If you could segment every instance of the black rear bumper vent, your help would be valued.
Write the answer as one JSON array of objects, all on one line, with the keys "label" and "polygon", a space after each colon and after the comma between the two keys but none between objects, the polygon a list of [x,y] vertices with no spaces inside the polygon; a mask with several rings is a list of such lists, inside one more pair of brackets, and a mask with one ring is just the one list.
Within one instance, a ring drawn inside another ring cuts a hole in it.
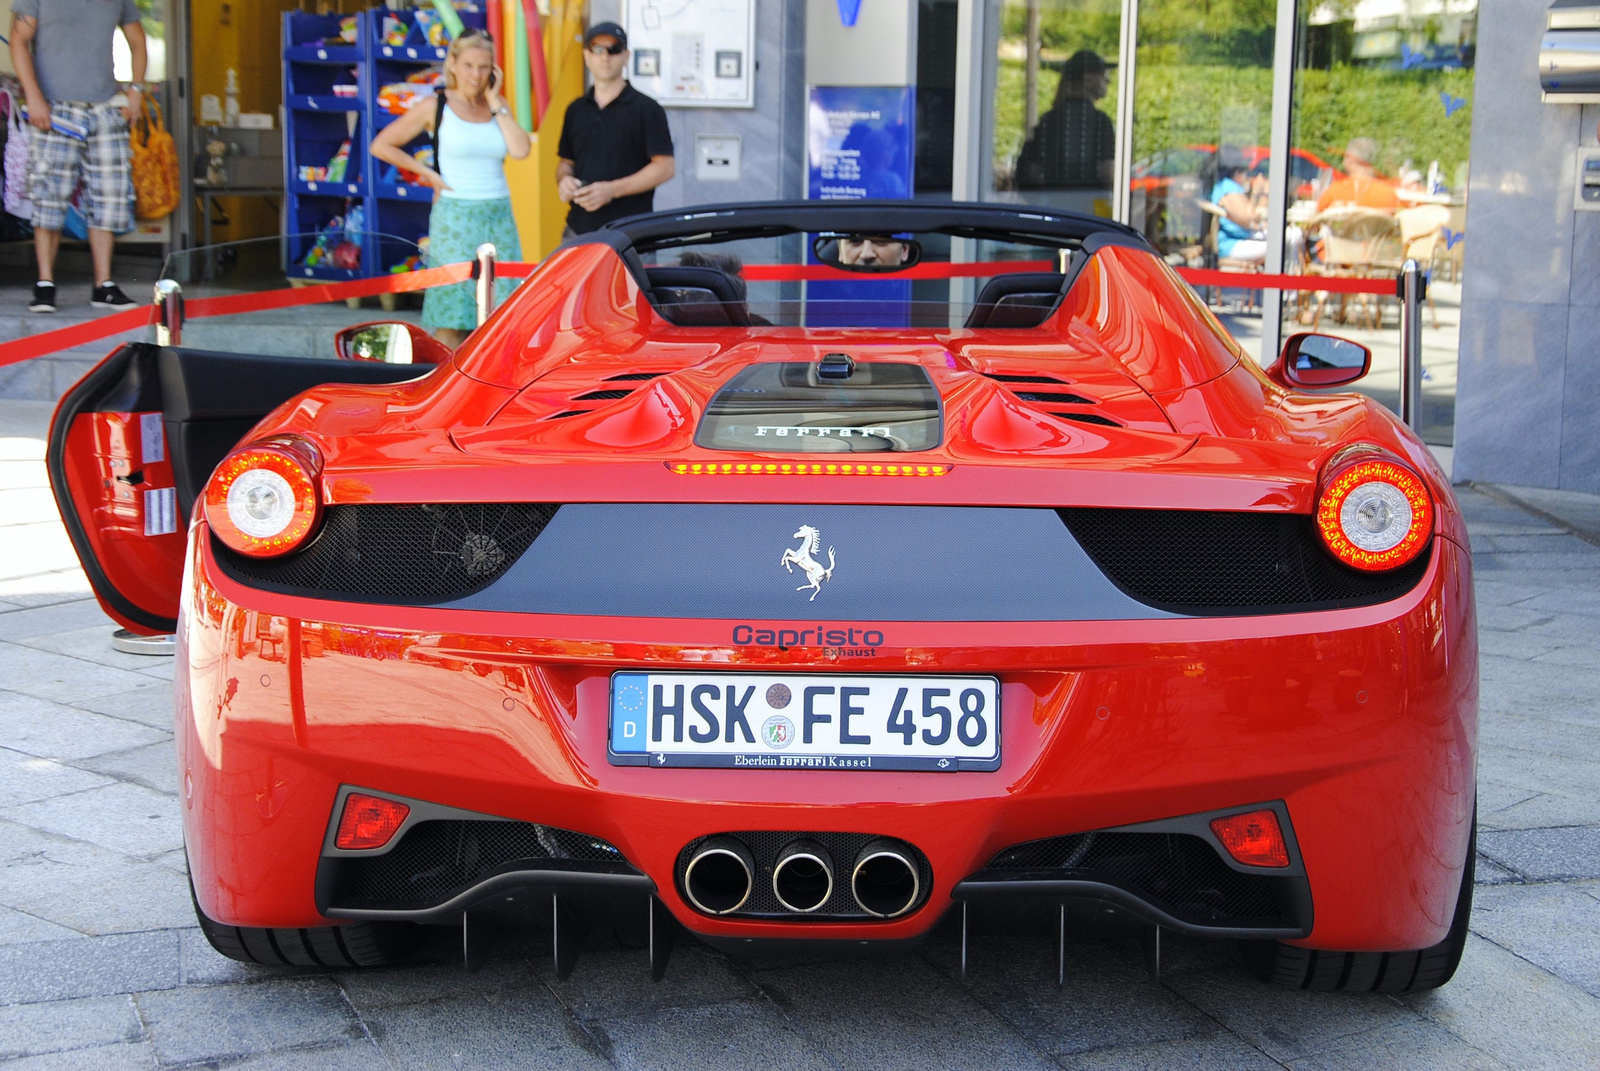
[{"label": "black rear bumper vent", "polygon": [[1089,832],[1024,843],[1003,851],[969,881],[1034,879],[1096,882],[1122,889],[1181,921],[1197,927],[1282,929],[1299,926],[1285,882],[1300,884],[1305,880],[1242,872],[1229,867],[1210,843],[1196,835],[1156,832]]},{"label": "black rear bumper vent", "polygon": [[1405,566],[1387,572],[1367,573],[1351,569],[1334,560],[1322,546],[1309,515],[1218,511],[1062,508],[1057,513],[1086,552],[1111,580],[1135,599],[1161,609],[1200,617],[1295,612],[1369,605],[1394,599],[1413,589],[1426,571],[1429,555],[1426,551]]},{"label": "black rear bumper vent", "polygon": [[240,583],[288,594],[370,603],[425,604],[450,601],[483,589],[505,572],[526,551],[560,506],[535,502],[425,505],[354,504],[328,507],[320,532],[305,550],[275,559],[256,559],[235,553],[213,537],[212,549],[223,570]]},{"label": "black rear bumper vent", "polygon": [[392,850],[375,856],[325,856],[321,865],[328,870],[329,907],[346,910],[415,910],[439,905],[493,876],[515,870],[559,870],[594,873],[638,873],[614,846],[603,840],[567,830],[524,822],[506,821],[440,819],[420,822],[405,832]]}]

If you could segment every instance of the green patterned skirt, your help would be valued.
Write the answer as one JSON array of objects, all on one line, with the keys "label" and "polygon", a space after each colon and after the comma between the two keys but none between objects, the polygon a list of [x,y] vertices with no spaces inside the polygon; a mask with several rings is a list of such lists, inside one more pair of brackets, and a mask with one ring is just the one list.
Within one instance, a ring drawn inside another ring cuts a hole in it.
[{"label": "green patterned skirt", "polygon": [[[494,244],[498,261],[521,261],[519,238],[509,199],[478,201],[440,197],[432,206],[429,225],[429,240],[425,266],[434,267],[474,260],[479,245],[487,241]],[[442,328],[470,331],[477,326],[475,283],[469,280],[461,283],[430,287],[425,291],[422,318],[423,328],[430,330]],[[496,305],[506,300],[514,288],[515,280],[501,279],[496,282]]]}]

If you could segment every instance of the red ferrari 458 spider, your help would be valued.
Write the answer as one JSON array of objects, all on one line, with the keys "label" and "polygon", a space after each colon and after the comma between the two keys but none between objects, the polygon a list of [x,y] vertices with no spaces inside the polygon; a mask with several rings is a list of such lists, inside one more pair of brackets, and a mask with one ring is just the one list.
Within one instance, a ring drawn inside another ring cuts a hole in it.
[{"label": "red ferrari 458 spider", "polygon": [[[967,935],[1029,926],[1051,933],[1139,933],[1154,960],[1164,932],[1238,941],[1261,977],[1300,988],[1398,991],[1443,985],[1463,953],[1473,883],[1477,654],[1467,534],[1448,482],[1420,441],[1370,398],[1325,391],[1363,375],[1371,354],[1343,339],[1301,334],[1262,372],[1137,232],[1105,221],[1011,206],[818,202],[714,207],[631,218],[566,242],[452,355],[416,337],[412,364],[276,358],[130,343],[113,352],[62,399],[47,455],[61,513],[102,605],[129,629],[177,633],[176,726],[185,841],[200,924],[226,956],[338,967],[391,962],[423,925],[458,927],[471,966],[507,925],[553,926],[557,973],[569,972],[589,926],[645,929],[657,977],[682,929],[723,948],[798,941],[841,947],[914,941],[944,920]],[[341,336],[358,357],[391,329],[373,326]]]}]

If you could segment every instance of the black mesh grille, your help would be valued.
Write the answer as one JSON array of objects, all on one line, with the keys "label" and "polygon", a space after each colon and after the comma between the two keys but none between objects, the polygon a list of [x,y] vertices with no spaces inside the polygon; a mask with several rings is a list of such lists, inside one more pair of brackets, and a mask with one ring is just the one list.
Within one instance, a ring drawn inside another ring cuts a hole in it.
[{"label": "black mesh grille", "polygon": [[614,400],[626,397],[633,391],[626,389],[602,389],[588,392],[575,397],[574,401],[591,401]]},{"label": "black mesh grille", "polygon": [[214,538],[213,547],[220,564],[240,582],[290,593],[380,603],[425,603],[447,601],[480,590],[505,572],[527,549],[560,507],[552,504],[502,503],[498,504],[391,505],[368,504],[332,506],[326,512],[321,531],[305,550],[276,559],[253,559],[234,553]]},{"label": "black mesh grille", "polygon": [[1095,881],[1116,886],[1135,894],[1181,920],[1201,925],[1293,926],[1277,897],[1278,878],[1240,872],[1229,867],[1210,843],[1198,836],[1183,834],[1126,832],[1090,832],[1025,843],[1002,851],[989,863],[988,872],[1032,872],[1029,876]]},{"label": "black mesh grille", "polygon": [[664,373],[657,372],[641,372],[637,373],[629,373],[608,377],[603,381],[608,382],[643,381],[647,381],[658,377]]},{"label": "black mesh grille", "polygon": [[[876,919],[857,904],[852,893],[850,879],[857,855],[868,843],[882,838],[875,834],[748,831],[718,835],[732,837],[742,842],[750,851],[756,870],[752,892],[745,906],[725,917],[764,918],[781,918],[787,921],[845,919],[872,921]],[[787,910],[778,901],[773,889],[773,870],[780,852],[788,844],[801,839],[817,842],[831,854],[834,871],[833,889],[828,900],[814,911],[801,914]],[[926,900],[932,883],[931,868],[923,854],[912,846],[899,842],[911,855],[919,870],[918,906]],[[688,862],[705,838],[700,838],[687,846],[679,855],[676,867],[676,883],[681,891],[684,886],[684,875]]]},{"label": "black mesh grille", "polygon": [[617,849],[601,839],[566,830],[523,822],[472,820],[428,820],[413,825],[390,852],[368,857],[341,857],[326,859],[338,872],[331,904],[343,908],[415,909],[439,904],[493,875],[512,870],[541,869],[613,872],[634,872]]},{"label": "black mesh grille", "polygon": [[1069,404],[1092,405],[1097,403],[1092,399],[1070,393],[1061,392],[1017,391],[1017,397],[1024,401],[1060,404]]},{"label": "black mesh grille", "polygon": [[1049,415],[1078,422],[1106,426],[1121,427],[1122,425],[1116,421],[1098,414],[1069,412],[1064,411],[1060,412],[1053,412]]},{"label": "black mesh grille", "polygon": [[594,410],[581,409],[579,410],[568,410],[557,413],[550,416],[544,419],[551,420],[562,419],[586,414]]},{"label": "black mesh grille", "polygon": [[1007,374],[994,373],[983,373],[986,377],[1000,382],[1013,383],[1026,383],[1047,384],[1067,382],[1054,377],[1039,375]]},{"label": "black mesh grille", "polygon": [[1172,612],[1212,615],[1288,612],[1374,604],[1393,599],[1414,588],[1426,570],[1427,552],[1402,567],[1383,573],[1360,572],[1339,564],[1324,550],[1308,515],[1209,511],[1064,508],[1057,512],[1094,562],[1119,586],[1140,601]]}]

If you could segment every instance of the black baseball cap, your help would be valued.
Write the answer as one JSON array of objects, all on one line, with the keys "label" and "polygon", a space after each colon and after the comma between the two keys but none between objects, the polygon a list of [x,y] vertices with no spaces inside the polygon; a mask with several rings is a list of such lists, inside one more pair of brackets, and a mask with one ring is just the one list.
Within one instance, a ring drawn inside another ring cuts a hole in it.
[{"label": "black baseball cap", "polygon": [[587,31],[584,38],[584,44],[588,45],[596,36],[612,36],[618,44],[626,48],[628,43],[626,34],[622,27],[613,21],[604,21],[591,26]]}]

